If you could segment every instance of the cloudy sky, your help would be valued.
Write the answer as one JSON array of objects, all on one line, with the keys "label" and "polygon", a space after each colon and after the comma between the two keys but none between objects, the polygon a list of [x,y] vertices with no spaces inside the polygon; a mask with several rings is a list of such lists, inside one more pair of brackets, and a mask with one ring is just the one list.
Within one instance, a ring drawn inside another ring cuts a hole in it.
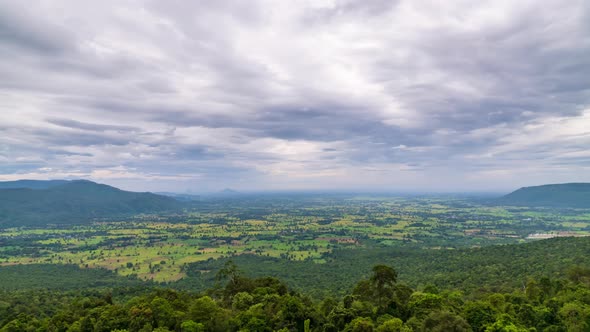
[{"label": "cloudy sky", "polygon": [[586,0],[538,1],[423,1],[419,0],[267,1],[121,1],[37,1],[1,0],[0,11],[0,180],[29,179],[84,178],[132,190],[212,192],[227,187],[243,190],[398,190],[459,191],[511,190],[521,186],[548,183],[590,181],[590,2]]}]

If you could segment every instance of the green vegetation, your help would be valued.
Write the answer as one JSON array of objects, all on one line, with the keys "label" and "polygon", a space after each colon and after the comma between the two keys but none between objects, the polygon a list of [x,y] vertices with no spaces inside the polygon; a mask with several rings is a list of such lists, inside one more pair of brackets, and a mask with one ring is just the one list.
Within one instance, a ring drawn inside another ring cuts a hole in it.
[{"label": "green vegetation", "polygon": [[[350,259],[350,264],[356,264],[354,260],[378,263],[373,257],[400,257],[401,262],[389,261],[406,274],[405,260],[445,259],[451,257],[464,248],[483,247],[495,244],[513,244],[527,242],[540,238],[567,236],[584,236],[590,234],[590,213],[586,210],[509,207],[490,207],[465,198],[441,197],[406,198],[385,196],[362,197],[314,195],[272,197],[262,195],[227,199],[213,199],[194,203],[186,213],[166,216],[156,215],[145,215],[81,225],[62,225],[0,229],[0,266],[11,266],[21,264],[68,264],[86,268],[101,268],[110,270],[121,276],[161,282],[172,282],[184,279],[189,271],[201,270],[193,275],[206,275],[210,265],[219,259],[246,255],[255,256],[266,262],[301,262],[312,269],[319,269],[318,265],[331,266]],[[205,280],[202,287],[209,285]],[[283,279],[290,283],[289,277]]]},{"label": "green vegetation", "polygon": [[387,257],[388,253],[403,252],[404,257],[424,256],[421,250],[446,253],[463,248],[527,242],[533,239],[560,236],[582,236],[590,234],[590,213],[586,210],[553,210],[541,208],[488,207],[467,199],[443,197],[406,198],[383,196],[370,197],[310,195],[301,197],[287,196],[279,197],[257,196],[197,202],[187,213],[168,216],[146,215],[82,225],[60,225],[26,228],[6,228],[0,231],[0,265],[7,266],[18,264],[74,264],[84,268],[104,268],[115,272],[121,276],[135,276],[141,279],[162,282],[172,282],[184,278],[194,263],[205,263],[222,258],[244,255],[254,255],[270,260],[274,258],[280,261],[301,262],[320,265],[362,256],[362,260],[377,263],[370,257]]},{"label": "green vegetation", "polygon": [[[487,205],[490,199],[456,196],[401,197],[386,195],[303,194],[235,195],[187,200],[174,214],[123,213],[123,202],[95,215],[125,215],[37,225],[0,228],[0,331],[282,331],[530,331],[584,331],[588,329],[590,239],[590,209]],[[75,182],[43,189],[3,189],[58,193],[65,186],[80,186],[88,196],[77,200],[65,193],[60,199],[72,199],[71,207],[107,204],[115,197],[124,198],[131,194],[91,183]],[[68,213],[88,215],[88,210],[81,209]]]},{"label": "green vegetation", "polygon": [[499,203],[506,205],[527,206],[561,207],[580,208],[590,208],[590,183],[569,183],[567,184],[555,184],[521,188],[499,199]]},{"label": "green vegetation", "polygon": [[[384,264],[395,266],[400,278],[413,288],[431,284],[442,290],[459,289],[470,292],[508,291],[522,286],[529,277],[539,278],[543,277],[560,278],[565,277],[564,272],[573,266],[590,266],[590,238],[555,238],[518,245],[489,246],[482,248],[468,248],[453,250],[434,250],[418,248],[414,246],[355,249],[339,249],[330,254],[325,264],[311,264],[305,261],[293,261],[249,255],[242,255],[230,258],[249,275],[257,277],[272,275],[285,281],[289,286],[318,298],[324,298],[332,296],[344,296],[358,279],[364,278],[373,265]],[[188,277],[170,286],[180,288],[201,289],[212,286],[214,282],[213,276],[205,271],[218,271],[227,259],[191,263],[187,270]]]},{"label": "green vegetation", "polygon": [[75,265],[37,264],[29,265],[17,265],[5,267],[0,267],[0,276],[1,284],[0,289],[5,290],[36,290],[45,289],[62,290],[91,289],[121,287],[140,287],[144,288],[150,285],[135,278],[127,278],[119,276],[111,271],[103,269],[82,269]]},{"label": "green vegetation", "polygon": [[270,277],[251,278],[243,274],[231,260],[217,272],[217,279],[225,284],[200,293],[162,289],[140,291],[136,290],[74,291],[67,292],[41,291],[0,292],[0,331],[160,331],[369,331],[383,332],[389,331],[587,331],[590,327],[590,269],[572,268],[567,279],[529,278],[523,286],[505,292],[491,293],[464,293],[457,289],[441,291],[431,284],[415,290],[402,282],[394,268],[386,265],[377,265],[372,268],[367,278],[359,280],[349,293],[339,299],[329,297],[320,302],[291,290],[278,279]]}]

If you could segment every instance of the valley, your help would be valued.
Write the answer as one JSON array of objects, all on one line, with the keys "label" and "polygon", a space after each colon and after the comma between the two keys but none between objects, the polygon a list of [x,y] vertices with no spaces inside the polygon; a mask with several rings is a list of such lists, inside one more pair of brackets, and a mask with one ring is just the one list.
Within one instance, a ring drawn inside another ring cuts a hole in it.
[{"label": "valley", "polygon": [[139,215],[127,218],[81,224],[49,225],[45,227],[11,227],[0,230],[0,266],[12,266],[22,264],[72,264],[86,269],[101,268],[110,270],[121,276],[129,276],[156,282],[174,282],[183,279],[190,264],[244,255],[250,255],[316,264],[323,264],[332,259],[335,250],[367,250],[373,248],[394,248],[409,247],[427,250],[452,250],[501,244],[518,244],[545,238],[565,236],[590,236],[590,210],[493,206],[472,198],[445,196],[408,197],[392,196],[321,195],[317,194],[299,197],[254,195],[198,201],[183,212],[170,215]]}]

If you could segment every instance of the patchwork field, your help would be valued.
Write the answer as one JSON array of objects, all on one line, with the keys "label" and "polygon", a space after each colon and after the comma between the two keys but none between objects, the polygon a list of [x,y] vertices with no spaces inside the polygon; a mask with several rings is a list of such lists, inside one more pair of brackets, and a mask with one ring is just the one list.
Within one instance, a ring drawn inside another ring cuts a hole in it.
[{"label": "patchwork field", "polygon": [[217,202],[206,202],[183,215],[167,216],[139,216],[126,220],[116,220],[85,225],[64,226],[56,225],[46,228],[10,228],[0,230],[0,265],[33,264],[75,264],[85,268],[106,268],[124,276],[134,275],[141,279],[167,283],[183,278],[188,264],[248,253],[256,255],[323,264],[335,248],[362,248],[411,244],[433,249],[449,249],[507,243],[516,243],[557,236],[590,236],[590,212],[582,210],[531,209],[519,207],[492,207],[457,198],[341,197],[316,197],[296,203],[286,200],[271,200],[275,204],[269,204],[268,199],[241,198],[230,204],[223,204],[225,212],[216,211]]}]

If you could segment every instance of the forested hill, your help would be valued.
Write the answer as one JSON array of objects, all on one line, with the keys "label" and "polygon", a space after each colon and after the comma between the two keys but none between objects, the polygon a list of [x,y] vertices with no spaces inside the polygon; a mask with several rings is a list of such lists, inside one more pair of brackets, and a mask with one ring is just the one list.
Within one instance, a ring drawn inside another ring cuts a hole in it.
[{"label": "forested hill", "polygon": [[528,206],[566,207],[575,208],[590,208],[590,183],[569,183],[565,184],[554,184],[520,188],[513,192],[498,199],[497,203],[505,205]]},{"label": "forested hill", "polygon": [[3,185],[11,188],[0,189],[0,226],[25,226],[52,224],[77,223],[82,223],[90,221],[96,218],[109,218],[135,214],[174,211],[183,207],[182,203],[172,198],[150,193],[141,193],[125,191],[106,185],[83,180],[74,180],[61,183],[49,182],[45,183],[26,181],[20,183],[24,186],[18,189],[18,181]]},{"label": "forested hill", "polygon": [[70,181],[64,180],[18,180],[14,181],[10,181],[0,182],[0,189],[15,189],[19,188],[38,189],[46,189],[57,186],[66,184]]}]

